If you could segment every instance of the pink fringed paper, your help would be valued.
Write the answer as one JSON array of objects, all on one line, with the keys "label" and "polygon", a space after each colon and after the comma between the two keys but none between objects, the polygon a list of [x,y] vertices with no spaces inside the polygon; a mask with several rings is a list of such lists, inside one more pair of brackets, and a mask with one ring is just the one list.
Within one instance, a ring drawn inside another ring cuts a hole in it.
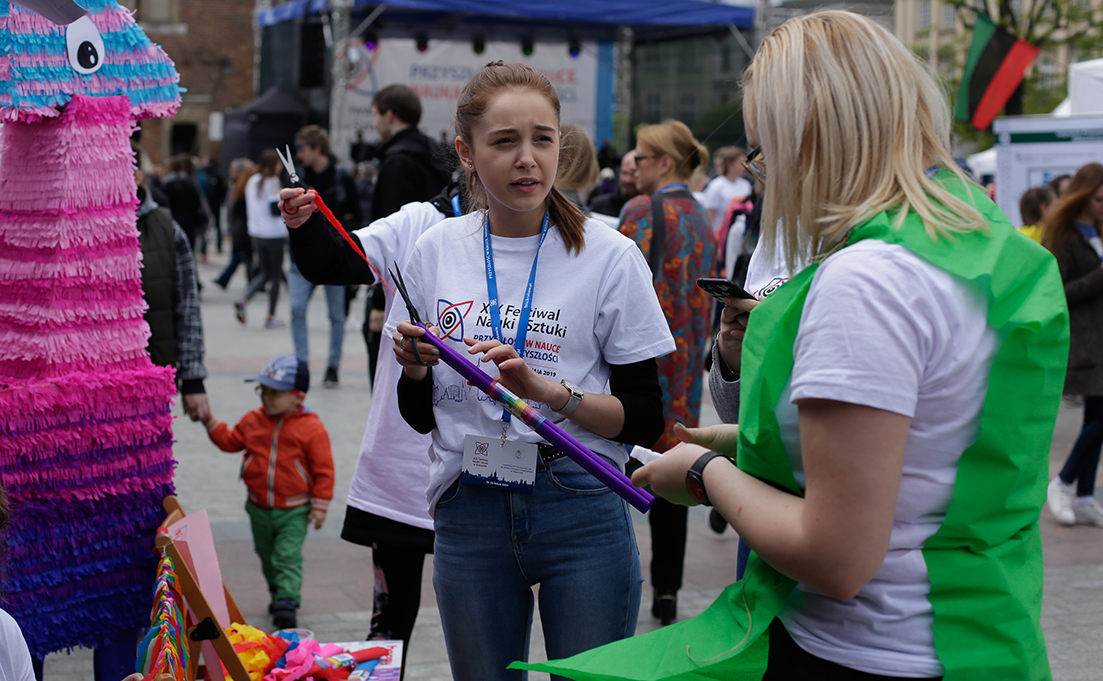
[{"label": "pink fringed paper", "polygon": [[[135,119],[172,114],[179,101],[178,77],[164,53],[149,42],[122,8],[112,1],[84,0],[90,17],[112,47],[98,73],[82,77],[64,68],[67,60],[56,39],[64,31],[33,14],[8,6],[0,32],[0,95],[0,120],[8,121],[0,135],[0,345],[0,480],[12,499],[12,524],[5,537],[8,549],[4,571],[5,608],[18,620],[36,657],[71,646],[99,646],[146,621],[154,564],[151,539],[163,516],[160,501],[172,491],[171,400],[176,391],[173,369],[152,366],[145,351],[149,333],[143,314],[133,163],[129,142]],[[27,80],[27,73],[49,74],[46,80]]]},{"label": "pink fringed paper", "polygon": [[8,123],[3,130],[3,158],[23,159],[25,166],[0,168],[0,243],[14,246],[0,250],[0,291],[8,294],[0,308],[0,383],[24,384],[85,369],[131,369],[142,366],[149,333],[142,316],[145,307],[141,293],[132,158],[128,140],[133,127],[130,101],[124,96],[100,98],[75,95],[59,117],[42,123]]}]

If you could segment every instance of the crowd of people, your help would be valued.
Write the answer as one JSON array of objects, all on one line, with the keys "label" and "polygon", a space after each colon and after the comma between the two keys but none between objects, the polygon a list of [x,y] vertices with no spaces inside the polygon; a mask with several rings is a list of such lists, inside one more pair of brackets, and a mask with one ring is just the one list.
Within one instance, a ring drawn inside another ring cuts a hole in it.
[{"label": "crowd of people", "polygon": [[[350,290],[369,284],[363,333],[372,351],[373,399],[343,521],[342,538],[372,549],[376,588],[370,638],[410,639],[419,606],[423,562],[429,553],[453,679],[521,679],[537,597],[548,657],[569,659],[546,668],[559,674],[654,665],[659,677],[727,663],[732,654],[691,655],[693,645],[720,637],[731,654],[769,637],[764,679],[1045,678],[1048,668],[1040,622],[1041,554],[1037,522],[1046,497],[1048,451],[1061,392],[1084,397],[1084,426],[1064,468],[1048,485],[1048,507],[1059,523],[1103,526],[1093,489],[1103,438],[1103,368],[1095,338],[1103,324],[1103,166],[1093,164],[1023,196],[1024,239],[951,157],[948,104],[928,70],[882,27],[856,14],[829,10],[789,20],[767,37],[744,75],[742,92],[748,147],[709,150],[678,120],[640,127],[612,182],[585,130],[561,122],[559,94],[543,74],[525,65],[492,61],[465,84],[456,106],[454,146],[444,150],[418,130],[421,103],[405,85],[382,88],[373,103],[379,147],[356,141],[353,158],[380,158],[369,214],[360,205],[365,188],[335,160],[325,130],[310,125],[296,136],[297,173],[308,189],[287,186],[275,151],[231,162],[226,199],[232,260],[215,282],[224,289],[242,264],[249,282],[233,311],[244,325],[251,297],[268,290],[267,328],[283,326],[275,314],[282,280],[290,289],[294,354],[275,358],[257,378],[262,405],[233,428],[215,419],[205,401],[184,405],[224,451],[245,451],[249,514],[277,626],[295,626],[306,525],[321,526],[335,485],[328,439],[318,417],[302,409],[309,380],[305,309],[315,286],[325,287],[331,330],[324,386],[336,387]],[[740,537],[739,581],[720,600],[721,615],[698,619],[656,643],[635,633],[644,580],[627,502],[473,386],[423,336],[431,332],[600,457],[658,495],[650,511],[652,614],[665,625],[675,620],[686,545],[687,506],[711,505],[714,530],[730,525]],[[186,165],[174,164],[158,184],[172,210],[155,208],[163,247],[202,254],[206,207]],[[368,264],[400,263],[409,301],[396,301]],[[726,277],[746,293],[713,299],[695,283],[701,277]],[[705,383],[725,425],[698,428]],[[358,253],[318,210],[319,196],[350,234]],[[425,328],[412,322],[410,309],[430,312]]]},{"label": "crowd of people", "polygon": [[[1041,641],[1037,531],[1049,442],[1068,356],[1064,266],[1016,231],[951,157],[947,105],[932,77],[883,28],[852,14],[827,11],[789,22],[769,37],[744,78],[744,110],[751,150],[717,149],[714,180],[704,183],[710,152],[677,120],[641,128],[614,190],[601,194],[593,142],[559,120],[559,100],[547,78],[521,65],[492,62],[467,83],[457,104],[455,150],[460,178],[436,203],[406,205],[395,220],[353,233],[370,257],[402,254],[410,305],[389,305],[384,330],[401,370],[392,385],[401,419],[430,442],[415,448],[405,470],[424,491],[433,533],[434,580],[453,676],[458,679],[521,678],[508,664],[526,658],[536,584],[548,657],[566,657],[633,636],[642,576],[626,503],[464,380],[409,318],[409,309],[441,312],[426,321],[432,333],[497,376],[497,381],[621,470],[648,449],[632,479],[663,497],[652,509],[652,613],[665,623],[675,619],[688,504],[709,502],[742,538],[744,579],[776,597],[758,599],[747,641],[769,630],[768,678],[939,678],[968,664],[967,647],[1006,677],[1047,665]],[[285,187],[280,205],[300,267],[310,260],[316,283],[357,284],[374,279],[367,267],[316,214],[313,192]],[[725,297],[718,320],[696,277],[734,275],[753,295]],[[713,400],[732,428],[695,429],[708,356]],[[403,519],[378,498],[368,517],[369,538],[393,538]],[[970,570],[987,575],[1015,573],[999,598],[964,587],[959,576]],[[380,466],[378,424],[370,423],[357,473]],[[508,483],[484,475],[507,454],[521,461],[521,479]],[[992,275],[993,266],[1031,273],[1036,285],[1028,292]],[[621,643],[598,650],[638,666],[650,644],[642,640],[629,655]],[[1018,474],[982,481],[976,461],[994,462]],[[580,670],[596,658],[592,653],[548,671]],[[966,630],[956,641],[942,639],[947,625]],[[393,236],[404,224],[412,227],[396,250]],[[1070,471],[1062,485],[1094,475]],[[966,613],[956,626],[942,612]],[[990,605],[1008,617],[982,615]]]}]

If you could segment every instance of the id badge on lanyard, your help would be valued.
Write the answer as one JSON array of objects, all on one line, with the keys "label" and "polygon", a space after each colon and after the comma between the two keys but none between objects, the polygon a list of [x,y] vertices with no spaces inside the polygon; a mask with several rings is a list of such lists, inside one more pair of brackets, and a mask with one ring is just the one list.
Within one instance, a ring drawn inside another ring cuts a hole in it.
[{"label": "id badge on lanyard", "polygon": [[[529,492],[533,490],[539,448],[533,443],[508,440],[506,434],[511,415],[503,409],[501,437],[466,435],[461,480],[466,483]],[[495,339],[504,344],[500,317],[498,292],[489,227],[489,214],[484,223],[484,257],[492,332]],[[540,238],[522,305],[514,345],[519,357],[523,358],[540,250],[549,230],[550,216],[546,210],[542,224]]]}]

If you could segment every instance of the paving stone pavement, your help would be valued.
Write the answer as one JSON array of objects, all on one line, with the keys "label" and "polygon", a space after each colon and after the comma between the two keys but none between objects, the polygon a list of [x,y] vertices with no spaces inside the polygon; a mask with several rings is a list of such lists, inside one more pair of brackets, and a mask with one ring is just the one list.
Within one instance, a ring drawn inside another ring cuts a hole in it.
[{"label": "paving stone pavement", "polygon": [[[316,291],[309,312],[312,384],[306,403],[320,415],[331,436],[338,482],[333,505],[323,530],[311,530],[306,544],[305,585],[299,626],[311,629],[319,640],[347,641],[363,639],[369,629],[373,578],[369,551],[338,538],[345,511],[344,502],[371,401],[364,345],[359,328],[364,308],[363,291],[353,303],[337,390],[320,387],[329,342],[323,292]],[[1044,511],[1041,526],[1046,567],[1042,619],[1055,681],[1097,680],[1103,677],[1103,648],[1099,641],[1103,626],[1103,528],[1061,527]],[[237,476],[241,457],[222,453],[209,442],[204,428],[181,417],[174,422],[177,494],[187,511],[208,510],[225,581],[251,624],[271,630],[266,608],[268,597],[253,549],[244,507],[245,491]],[[214,414],[232,423],[259,403],[251,387],[241,381],[255,375],[272,356],[293,351],[289,327],[269,330],[262,327],[268,299],[262,292],[251,302],[249,323],[243,327],[233,317],[232,302],[245,286],[240,272],[224,292],[211,283],[225,262],[225,256],[212,255],[210,264],[199,264],[207,347],[208,391]],[[737,538],[730,529],[718,536],[707,528],[705,508],[690,509],[684,586],[679,595],[679,618],[689,617],[703,611],[734,577]],[[449,680],[450,673],[433,592],[431,557],[423,574],[422,606],[408,655],[406,680]],[[47,656],[44,673],[48,681],[92,681],[90,650]],[[1050,459],[1051,475],[1056,475],[1080,427],[1081,407],[1066,402],[1061,409]],[[649,531],[645,516],[634,515],[645,581],[637,634],[652,630],[659,625],[650,615],[651,586],[646,581],[650,556]],[[533,629],[532,660],[544,660],[538,614]],[[278,316],[289,320],[286,289],[282,290]],[[718,422],[706,393],[703,421]],[[529,678],[542,681],[549,676],[535,673]]]}]

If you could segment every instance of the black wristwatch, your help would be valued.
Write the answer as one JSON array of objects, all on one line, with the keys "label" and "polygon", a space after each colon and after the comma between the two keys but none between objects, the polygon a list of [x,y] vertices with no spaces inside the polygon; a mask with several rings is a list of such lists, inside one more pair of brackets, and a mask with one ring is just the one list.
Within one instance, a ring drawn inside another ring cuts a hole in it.
[{"label": "black wristwatch", "polygon": [[694,500],[703,505],[708,506],[712,505],[706,492],[703,477],[703,472],[706,466],[713,458],[726,456],[724,454],[714,451],[710,451],[701,455],[696,461],[688,470],[686,474],[686,485],[687,489]]}]

